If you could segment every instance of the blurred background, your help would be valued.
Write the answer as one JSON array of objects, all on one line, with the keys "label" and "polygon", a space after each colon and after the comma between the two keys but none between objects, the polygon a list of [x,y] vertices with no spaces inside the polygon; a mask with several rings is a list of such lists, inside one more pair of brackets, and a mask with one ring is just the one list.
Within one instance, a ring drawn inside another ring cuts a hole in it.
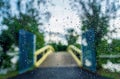
[{"label": "blurred background", "polygon": [[18,74],[18,69],[19,49],[18,44],[19,30],[22,29],[29,31],[36,35],[36,50],[41,48],[48,44],[53,46],[54,47],[56,51],[66,51],[66,49],[70,44],[77,46],[80,50],[81,48],[81,35],[86,31],[91,28],[94,28],[95,32],[95,44],[97,63],[97,73],[101,74],[101,75],[116,79],[120,79],[120,0],[0,0],[0,79],[5,79],[7,78]]}]

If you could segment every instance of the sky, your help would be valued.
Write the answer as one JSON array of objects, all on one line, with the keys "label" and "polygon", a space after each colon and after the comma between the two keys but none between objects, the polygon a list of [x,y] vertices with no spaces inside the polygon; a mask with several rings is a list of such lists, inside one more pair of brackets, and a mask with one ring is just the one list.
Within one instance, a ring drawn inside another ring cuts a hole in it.
[{"label": "sky", "polygon": [[[49,10],[52,16],[51,17],[49,21],[49,22],[44,25],[45,28],[44,29],[45,31],[58,32],[59,32],[59,33],[64,35],[66,33],[65,30],[65,29],[70,28],[74,28],[78,33],[79,34],[81,35],[80,27],[81,25],[81,21],[75,11],[72,10],[69,4],[69,0],[49,0],[54,4],[55,4],[54,6],[50,6],[50,4],[47,9],[48,10]],[[120,29],[119,30],[118,28],[120,28],[120,22],[120,18],[115,19],[117,20],[111,20],[110,22],[110,26],[109,30],[112,30],[114,28],[113,25],[114,23],[115,25],[115,26],[117,33],[118,34],[112,34],[112,35],[108,33],[108,35],[113,37],[114,38],[119,37],[120,39]],[[61,42],[65,44],[66,44],[66,43],[65,39],[64,39],[57,35],[58,36],[52,35],[50,36],[46,34],[45,37],[45,41],[48,42],[51,40],[52,40],[56,42],[62,41]],[[11,0],[12,7],[12,11],[10,12],[15,12],[17,14],[16,8],[14,2],[17,0]],[[0,30],[3,29],[7,28],[6,27],[0,26]],[[78,42],[80,43],[81,41],[81,37],[80,37]],[[25,0],[22,0],[24,5],[25,1]],[[119,10],[118,15],[120,15],[120,11]],[[24,12],[24,7],[23,10]]]},{"label": "sky", "polygon": [[[64,34],[65,34],[65,30],[63,29],[70,28],[75,28],[73,29],[77,30],[78,34],[82,35],[81,34],[81,29],[80,31],[81,25],[81,20],[80,20],[78,15],[77,15],[75,11],[72,10],[70,5],[69,4],[69,0],[52,0],[53,4],[57,5],[55,6],[49,7],[48,10],[50,10],[50,11],[52,15],[52,16],[48,24],[45,25],[45,29],[46,31],[57,32]],[[114,32],[112,35],[109,33],[107,34],[110,36],[112,36],[112,38],[120,38],[120,29],[117,29],[120,28],[120,17],[115,20],[111,20],[110,22],[110,26],[109,30],[114,30],[112,29],[117,28],[116,31],[117,31],[116,35]],[[45,40],[47,41],[52,40],[57,42],[60,41],[65,44],[66,44],[66,41],[60,37],[58,36],[50,35],[52,36],[46,36]],[[81,36],[78,41],[78,43],[81,43]],[[120,11],[116,14],[120,15]],[[108,39],[107,36],[106,39]]]},{"label": "sky", "polygon": [[[82,35],[81,34],[81,30],[80,32],[81,24],[81,20],[80,20],[78,15],[77,15],[75,11],[72,10],[69,4],[69,0],[58,0],[60,1],[56,0],[52,0],[54,4],[55,4],[57,5],[53,7],[49,7],[50,12],[51,10],[52,16],[48,24],[47,24],[44,26],[48,28],[44,29],[47,31],[58,32],[64,34],[65,32],[65,30],[63,29],[70,28],[75,28],[73,29],[77,30],[78,34]],[[119,30],[120,26],[120,17],[116,18],[118,19],[112,20],[110,22],[110,26],[109,30],[114,30],[112,29],[117,28],[116,31],[118,33],[112,33],[114,34],[108,33],[108,34],[110,37],[115,38],[120,38],[120,28]],[[48,36],[46,37],[46,41],[49,41],[50,39],[56,41],[60,41],[64,43],[65,43],[67,42],[63,41],[65,39],[60,39],[62,38],[57,36],[51,35],[53,36]],[[81,43],[81,35],[78,42],[79,43]],[[120,9],[117,13],[117,15],[120,15]],[[111,42],[111,40],[108,40],[108,42]],[[106,36],[105,39],[108,39]],[[120,3],[120,0],[119,1]],[[52,37],[54,38],[51,38]]]},{"label": "sky", "polygon": [[[51,0],[54,2],[52,3],[56,5],[54,6],[52,6],[48,8],[52,14],[52,17],[51,17],[49,22],[46,24],[45,25],[46,29],[44,30],[53,32],[57,33],[56,32],[64,35],[66,33],[65,29],[69,28],[73,28],[80,34],[81,32],[79,31],[81,23],[81,22],[79,18],[77,14],[76,16],[76,14],[73,10],[72,12],[70,5],[69,7],[69,0],[62,0],[56,1],[58,0]],[[65,40],[66,39],[60,38],[62,37],[55,35],[57,36],[53,35],[51,36],[46,36],[45,40],[47,41],[52,40],[58,43],[59,41],[65,44],[67,44]]]}]

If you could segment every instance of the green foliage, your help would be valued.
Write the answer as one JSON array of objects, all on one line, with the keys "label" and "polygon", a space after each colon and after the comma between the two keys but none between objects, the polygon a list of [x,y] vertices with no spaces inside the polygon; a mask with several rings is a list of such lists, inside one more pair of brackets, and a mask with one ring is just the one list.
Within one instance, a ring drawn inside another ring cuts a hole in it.
[{"label": "green foliage", "polygon": [[[6,54],[6,52],[10,49],[11,49],[12,44],[13,45],[18,46],[19,30],[22,29],[23,29],[32,33],[36,35],[36,49],[38,49],[44,46],[44,34],[40,32],[39,26],[43,25],[46,21],[43,22],[42,19],[43,18],[47,20],[48,21],[51,15],[48,11],[40,11],[41,9],[40,5],[43,5],[45,8],[47,4],[48,5],[46,0],[29,0],[25,1],[24,5],[22,0],[17,0],[14,2],[13,0],[13,4],[17,5],[14,8],[16,9],[15,12],[11,11],[13,7],[10,6],[12,5],[10,0],[0,0],[0,15],[3,15],[1,16],[0,17],[0,18],[4,19],[1,22],[0,20],[0,24],[5,25],[9,28],[6,30],[2,30],[2,34],[0,36],[0,47],[2,47],[4,54],[5,56]],[[7,64],[9,65],[9,63],[7,63],[7,57],[5,57],[2,59],[2,63],[4,59],[6,63]],[[37,2],[35,6],[34,5],[35,1]],[[2,57],[4,56],[0,56],[0,61],[1,61],[1,57]],[[24,8],[26,9],[23,9]],[[0,63],[1,65],[1,62]]]},{"label": "green foliage", "polygon": [[76,43],[77,44],[72,44],[81,50],[81,45]]},{"label": "green foliage", "polygon": [[[117,0],[112,1],[110,0],[73,0],[73,2],[71,4],[73,9],[76,8],[80,18],[81,18],[82,22],[82,31],[84,32],[90,29],[91,28],[93,28],[95,32],[95,48],[97,55],[97,56],[101,53],[109,53],[110,51],[109,47],[107,43],[107,41],[102,41],[102,39],[105,35],[106,37],[108,32],[109,32],[108,27],[109,29],[109,23],[111,19],[115,19],[117,16],[116,17],[116,13],[120,8],[120,4],[116,4],[117,2]],[[99,61],[100,61],[102,60],[96,59]],[[99,65],[99,63],[101,62],[98,62],[98,67]],[[118,49],[119,51],[119,48],[115,48]],[[104,11],[103,9],[104,7]]]},{"label": "green foliage", "polygon": [[107,41],[108,40],[103,40],[101,41],[100,41],[96,50],[97,50],[97,54],[96,52],[97,58],[97,68],[100,69],[103,63],[104,64],[108,62],[106,61],[110,59],[105,58],[107,59],[103,58],[99,58],[100,55],[109,55],[113,52],[110,51],[110,46]]},{"label": "green foliage", "polygon": [[[101,17],[103,18],[99,17],[98,16],[99,20],[96,19],[98,18],[94,17],[92,22],[91,23],[91,18],[87,18],[89,19],[84,21],[83,22],[82,30],[85,31],[91,29],[89,28],[94,28],[95,34],[95,41],[97,46],[98,44],[105,35],[107,34],[109,25],[107,24],[109,23],[107,19],[108,18]],[[95,21],[97,20],[98,22]],[[91,17],[93,17],[92,15]]]},{"label": "green foliage", "polygon": [[1,40],[0,38],[0,45],[3,49],[3,52],[6,53],[8,51],[6,50],[10,50],[9,49],[13,43],[14,41],[12,35],[8,32],[10,31],[3,31],[1,35],[0,36]]},{"label": "green foliage", "polygon": [[21,29],[25,29],[23,30],[29,31],[36,35],[37,39],[36,40],[37,44],[35,45],[37,45],[37,49],[42,47],[44,44],[44,38],[43,33],[40,33],[38,29],[38,24],[36,20],[30,16],[23,14],[21,14],[20,18],[15,17],[11,18],[7,19],[9,18],[4,18],[4,20],[3,24],[7,25],[8,26],[8,30],[6,30],[2,33],[1,38],[2,36],[1,43],[2,41],[2,46],[6,46],[9,48],[6,49],[6,47],[2,49],[9,50],[8,49],[12,46],[10,45],[14,44],[17,46],[18,46],[19,30]]},{"label": "green foliage", "polygon": [[45,43],[44,38],[44,34],[42,33],[38,33],[40,32],[36,33],[38,32],[34,33],[36,36],[36,50],[39,49],[43,47]]},{"label": "green foliage", "polygon": [[[42,47],[44,44],[44,38],[43,33],[39,32],[40,29],[38,29],[38,26],[44,24],[38,21],[42,20],[41,19],[41,17],[45,17],[48,20],[50,17],[50,13],[47,11],[41,12],[41,13],[39,12],[40,8],[39,6],[44,4],[45,8],[47,4],[45,3],[47,3],[46,0],[42,1],[37,0],[37,4],[35,8],[34,5],[35,0],[34,2],[34,0],[30,0],[25,3],[24,5],[26,6],[26,10],[24,12],[23,9],[22,2],[21,0],[17,0],[17,2],[15,3],[17,6],[16,8],[18,9],[16,10],[18,13],[19,14],[12,13],[11,10],[13,8],[9,7],[11,6],[10,1],[6,1],[2,0],[0,2],[0,10],[1,10],[0,12],[2,13],[2,17],[0,18],[3,18],[2,24],[7,26],[9,28],[1,33],[3,34],[1,35],[0,36],[2,39],[0,40],[0,44],[2,47],[4,52],[8,51],[12,44],[16,44],[14,45],[18,46],[18,36],[19,38],[18,34],[19,36],[18,31],[21,29],[23,29],[27,31],[31,32],[35,34],[37,38],[36,40],[37,42],[36,47],[37,49]],[[9,42],[8,40],[9,38]],[[36,8],[37,7],[39,8]]]},{"label": "green foliage", "polygon": [[119,79],[120,77],[119,73],[115,72],[111,72],[107,70],[103,69],[101,69],[98,71],[98,75],[99,74],[102,76],[104,76],[111,79]]},{"label": "green foliage", "polygon": [[118,58],[99,58],[99,55],[119,55],[120,51],[120,40],[118,39],[113,39],[111,43],[109,44],[108,45],[107,40],[104,40],[99,43],[97,49],[97,58],[98,64],[98,68],[101,68],[102,64],[108,63],[107,62],[108,60],[114,63],[119,63],[120,61],[120,59]]},{"label": "green foliage", "polygon": [[6,19],[6,17],[3,23],[4,24],[8,26],[8,29],[3,31],[1,35],[0,36],[1,40],[0,38],[0,45],[3,49],[4,54],[1,56],[2,58],[1,60],[2,66],[0,66],[6,68],[11,67],[10,57],[6,55],[6,53],[10,48],[11,50],[11,47],[13,44],[17,46],[18,46],[19,34],[19,30],[22,29],[26,30],[27,31],[31,32],[36,35],[36,49],[38,49],[44,46],[44,37],[43,33],[40,33],[38,29],[38,25],[36,19],[35,21],[32,17],[25,15],[21,15],[21,17],[19,18],[14,17],[12,18]]},{"label": "green foliage", "polygon": [[10,59],[12,58],[10,56],[3,54],[2,56],[4,60],[3,61],[3,65],[2,63],[3,67],[3,68],[7,68],[11,67],[11,64],[12,66]]},{"label": "green foliage", "polygon": [[[51,43],[48,45],[54,46],[52,47],[56,50],[54,51],[67,51],[67,49],[68,45],[63,45],[60,41],[57,45],[57,43]],[[73,45],[81,49],[81,45],[79,44],[71,44]]]},{"label": "green foliage", "polygon": [[108,45],[107,40],[105,40],[101,41],[98,45],[98,47],[97,51],[98,55],[103,54],[109,54],[107,55],[111,54],[114,55],[119,54],[120,50],[120,40],[118,39],[113,39],[111,43],[109,44]]},{"label": "green foliage", "polygon": [[104,40],[102,41],[98,44],[97,51],[97,56],[99,56],[101,54],[109,54],[110,53],[109,49],[110,51],[109,46],[109,45],[107,41],[108,40]]},{"label": "green foliage", "polygon": [[70,45],[76,44],[76,40],[77,41],[79,36],[75,30],[71,28],[69,28],[68,30],[67,28],[67,33],[65,37],[69,46]]},{"label": "green foliage", "polygon": [[63,45],[60,41],[57,45],[57,43],[51,43],[48,45],[54,46],[52,47],[56,50],[54,51],[66,51],[67,49],[67,45]]},{"label": "green foliage", "polygon": [[[77,13],[78,13],[82,21],[82,30],[83,32],[90,29],[91,28],[93,28],[95,31],[95,38],[96,42],[95,40],[96,47],[99,47],[96,45],[98,45],[102,38],[106,35],[107,35],[108,31],[109,23],[110,20],[115,18],[116,16],[117,18],[116,12],[120,9],[119,5],[120,7],[120,5],[115,3],[117,3],[117,0],[111,2],[111,0],[73,0],[73,4],[71,4],[72,8],[76,8],[75,11],[77,8]],[[81,6],[81,10],[80,8]],[[103,5],[104,3],[104,6]],[[104,8],[104,11],[103,9]]]},{"label": "green foliage", "polygon": [[114,54],[119,54],[120,52],[120,40],[118,39],[113,39],[111,44],[110,45],[111,50],[113,53]]}]

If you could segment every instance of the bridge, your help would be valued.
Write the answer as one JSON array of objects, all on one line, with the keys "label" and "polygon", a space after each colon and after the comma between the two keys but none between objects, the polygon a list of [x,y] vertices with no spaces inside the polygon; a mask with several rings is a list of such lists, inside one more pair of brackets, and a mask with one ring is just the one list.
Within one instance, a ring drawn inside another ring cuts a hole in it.
[{"label": "bridge", "polygon": [[103,77],[94,72],[92,72],[83,68],[82,55],[81,49],[80,51],[77,47],[76,47],[72,45],[71,45],[67,48],[67,52],[62,52],[64,51],[59,52],[55,52],[54,48],[52,46],[48,45],[49,46],[46,46],[38,50],[34,53],[34,67],[31,69],[14,77],[8,79],[109,79],[104,77]]}]

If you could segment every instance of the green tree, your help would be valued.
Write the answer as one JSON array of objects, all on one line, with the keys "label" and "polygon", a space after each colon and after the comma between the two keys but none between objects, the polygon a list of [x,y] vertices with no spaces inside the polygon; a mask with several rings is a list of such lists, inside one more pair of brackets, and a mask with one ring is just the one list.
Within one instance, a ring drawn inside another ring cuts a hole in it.
[{"label": "green tree", "polygon": [[[23,14],[20,15],[21,17],[17,19],[16,17],[12,17],[8,19],[5,19],[3,23],[4,24],[8,26],[8,30],[6,30],[7,35],[11,35],[11,44],[9,44],[9,49],[10,47],[13,43],[17,46],[18,46],[18,40],[19,34],[18,34],[20,29],[25,29],[23,30],[29,31],[36,35],[37,39],[36,38],[37,44],[36,42],[37,48],[37,49],[42,47],[44,44],[44,38],[43,33],[40,33],[38,28],[38,24],[39,25],[35,19],[30,16]],[[3,36],[3,39],[7,37],[3,35],[5,34],[3,32],[1,36]],[[10,39],[9,41],[8,40],[7,38],[6,42],[7,41],[9,42],[10,42]],[[6,40],[2,40],[1,38],[2,42],[3,41],[4,41]],[[2,45],[5,46],[7,45]],[[2,48],[5,49],[7,48]]]},{"label": "green tree", "polygon": [[110,45],[111,50],[112,54],[115,54],[113,55],[118,54],[120,53],[120,40],[118,39],[113,39],[111,44]]},{"label": "green tree", "polygon": [[48,44],[54,47],[53,48],[56,50],[54,51],[66,51],[67,49],[67,45],[63,45],[60,41],[58,44],[53,42],[53,43]]},{"label": "green tree", "polygon": [[[120,4],[119,4],[118,0],[72,0],[71,4],[70,4],[75,11],[76,9],[79,16],[82,21],[82,29],[80,29],[84,32],[90,29],[91,28],[93,28],[95,32],[95,48],[97,55],[99,55],[98,51],[96,51],[100,48],[102,47],[101,46],[105,46],[103,44],[100,46],[100,44],[102,41],[102,37],[103,39],[105,35],[106,37],[108,32],[109,32],[108,27],[109,29],[109,23],[112,18],[114,20],[117,16],[117,12],[120,8]],[[103,49],[100,50],[99,52],[102,52]],[[113,32],[114,32],[114,30],[110,31]]]},{"label": "green tree", "polygon": [[[1,36],[0,34],[0,36],[1,40],[0,38],[0,44],[3,49],[3,51],[6,55],[7,49],[8,51],[11,46],[13,42],[13,39],[10,33],[7,32],[9,31],[3,31]],[[8,40],[9,40],[9,41],[8,42]]]},{"label": "green tree", "polygon": [[83,32],[89,30],[91,28],[92,28],[95,30],[96,48],[97,46],[103,37],[109,32],[108,27],[109,29],[109,22],[111,19],[115,19],[117,17],[116,13],[119,9],[120,8],[120,4],[118,4],[117,0],[111,1],[113,0],[73,0],[73,4],[71,4],[72,8],[75,10],[77,10],[78,15],[79,15],[83,25],[82,26],[82,30]]},{"label": "green tree", "polygon": [[101,41],[98,45],[99,48],[97,50],[98,54],[109,54],[110,53],[109,49],[110,51],[109,46],[109,45],[107,41],[108,40],[105,40]]},{"label": "green tree", "polygon": [[75,44],[76,44],[77,41],[79,36],[75,30],[71,28],[70,28],[68,29],[67,30],[67,35],[66,33],[65,37],[67,41],[68,45]]},{"label": "green tree", "polygon": [[[12,13],[11,10],[12,9],[11,6],[10,1],[8,0],[7,1],[1,0],[0,5],[1,3],[1,13],[5,13],[1,15],[4,15],[2,16],[3,20],[2,24],[5,25],[7,25],[8,29],[4,31],[6,31],[6,33],[2,33],[1,36],[2,38],[0,42],[1,42],[0,44],[3,48],[3,50],[6,50],[4,51],[5,53],[8,49],[9,51],[10,46],[13,44],[18,45],[18,31],[21,29],[23,29],[31,32],[37,35],[37,49],[42,47],[44,44],[44,37],[42,32],[39,32],[42,30],[38,28],[40,27],[38,26],[42,26],[44,23],[45,22],[41,22],[42,18],[46,18],[47,21],[50,18],[51,14],[47,11],[42,11],[39,7],[39,6],[44,4],[45,7],[47,5],[46,2],[47,4],[46,0],[36,0],[37,1],[37,3],[36,7],[34,6],[35,0],[31,0],[27,0],[24,6],[25,10],[23,8],[22,0],[17,0],[16,4],[17,6],[17,10],[18,14]],[[10,35],[11,39],[11,40],[7,41],[10,42],[10,44],[9,42],[7,47],[6,44],[7,43],[4,43],[7,39],[6,34],[9,38]],[[2,40],[2,39],[6,39],[6,40]]]},{"label": "green tree", "polygon": [[[119,55],[120,49],[120,40],[118,39],[113,39],[111,43],[109,44],[108,45],[107,40],[102,40],[98,45],[97,53],[100,55]],[[119,58],[99,58],[99,56],[97,56],[98,60],[97,59],[98,63],[98,68],[101,68],[102,64],[108,63],[107,62],[107,60],[109,60],[114,63],[119,63]]]},{"label": "green tree", "polygon": [[[4,54],[5,56],[3,57],[7,62],[6,56],[6,52],[11,48],[11,45],[16,44],[14,45],[18,46],[18,40],[19,34],[18,34],[20,29],[23,29],[31,32],[35,34],[37,38],[36,41],[37,41],[36,45],[37,49],[43,47],[44,43],[44,35],[41,31],[41,29],[39,29],[39,25],[41,27],[44,23],[45,21],[42,21],[44,17],[45,18],[47,19],[45,20],[48,21],[51,15],[48,11],[43,11],[39,8],[41,8],[40,5],[43,5],[45,8],[47,4],[46,0],[26,0],[26,4],[25,2],[23,6],[23,0],[16,0],[16,7],[14,8],[18,8],[13,12],[12,13],[12,9],[11,5],[10,0],[0,0],[0,16],[1,14],[0,18],[4,19],[2,21],[2,25],[6,25],[8,29],[4,30],[2,30],[2,34],[0,36],[0,45],[3,49]],[[35,7],[34,4],[35,6],[35,1],[36,2],[37,2]],[[1,25],[1,21],[0,23]],[[24,8],[26,9],[23,9]],[[9,60],[10,62],[10,59]]]},{"label": "green tree", "polygon": [[36,48],[38,49],[44,46],[44,37],[43,33],[40,33],[38,28],[38,24],[36,20],[35,21],[32,17],[25,15],[21,15],[21,18],[17,19],[16,17],[10,18],[5,20],[3,24],[7,25],[8,27],[9,25],[8,30],[4,30],[0,36],[1,40],[0,38],[0,44],[3,49],[2,59],[1,58],[2,62],[0,63],[3,63],[3,68],[9,67],[11,66],[10,64],[10,60],[11,58],[10,57],[6,55],[6,52],[10,49],[13,44],[17,46],[18,46],[19,34],[18,34],[20,29],[23,29],[27,31],[31,32],[36,35]]}]

